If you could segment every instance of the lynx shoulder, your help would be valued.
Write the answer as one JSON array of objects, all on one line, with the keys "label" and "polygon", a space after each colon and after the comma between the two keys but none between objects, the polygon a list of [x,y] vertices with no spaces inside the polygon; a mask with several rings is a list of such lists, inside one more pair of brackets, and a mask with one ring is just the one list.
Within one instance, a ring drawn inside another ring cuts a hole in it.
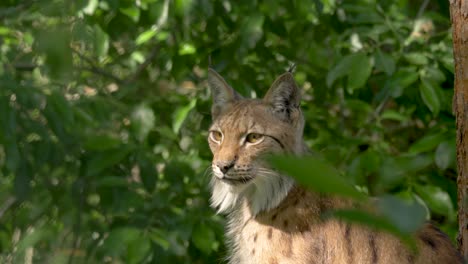
[{"label": "lynx shoulder", "polygon": [[213,70],[209,68],[208,81],[213,97],[212,115],[213,123],[210,128],[208,140],[213,156],[211,185],[212,189],[211,204],[220,213],[228,213],[227,239],[230,250],[229,263],[244,264],[250,263],[261,264],[308,264],[312,263],[355,264],[373,263],[378,264],[435,263],[462,263],[461,257],[449,240],[440,230],[429,224],[414,234],[417,244],[417,253],[408,249],[400,240],[389,234],[336,220],[321,220],[321,213],[330,209],[343,208],[349,206],[346,200],[314,193],[300,187],[289,177],[270,169],[261,158],[263,154],[272,153],[304,154],[306,149],[303,140],[304,119],[300,107],[300,93],[291,73],[287,72],[276,79],[263,99],[245,99],[229,86],[222,77]]}]

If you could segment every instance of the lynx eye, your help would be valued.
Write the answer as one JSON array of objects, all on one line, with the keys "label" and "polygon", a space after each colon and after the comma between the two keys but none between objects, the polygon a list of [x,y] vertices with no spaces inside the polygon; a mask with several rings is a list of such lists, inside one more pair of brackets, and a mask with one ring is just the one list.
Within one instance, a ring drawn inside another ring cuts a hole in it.
[{"label": "lynx eye", "polygon": [[214,141],[218,143],[220,143],[222,141],[222,137],[223,137],[221,132],[217,131],[211,131],[210,134],[210,138]]},{"label": "lynx eye", "polygon": [[262,140],[264,136],[260,134],[256,133],[249,133],[246,137],[246,141],[249,143],[259,143],[261,139]]}]

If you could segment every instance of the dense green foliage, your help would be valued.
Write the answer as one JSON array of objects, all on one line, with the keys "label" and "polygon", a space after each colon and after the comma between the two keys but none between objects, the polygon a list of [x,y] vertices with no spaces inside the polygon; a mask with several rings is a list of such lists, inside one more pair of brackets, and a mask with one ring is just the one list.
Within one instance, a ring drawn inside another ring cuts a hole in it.
[{"label": "dense green foliage", "polygon": [[[210,96],[204,80],[210,56],[214,68],[244,95],[262,96],[274,79],[293,63],[297,63],[296,80],[304,92],[302,107],[306,116],[305,138],[308,145],[322,156],[363,193],[380,196],[383,215],[399,233],[413,230],[428,216],[454,239],[456,231],[455,129],[451,106],[453,91],[453,66],[448,1],[372,0],[339,1],[333,0],[295,1],[121,0],[2,0],[0,7],[0,263],[219,263],[225,255],[223,240],[223,218],[209,208],[209,171],[211,155],[205,141],[210,120]],[[334,183],[314,170],[313,163],[302,170],[319,184]],[[341,216],[369,220],[355,212],[341,212]]]}]

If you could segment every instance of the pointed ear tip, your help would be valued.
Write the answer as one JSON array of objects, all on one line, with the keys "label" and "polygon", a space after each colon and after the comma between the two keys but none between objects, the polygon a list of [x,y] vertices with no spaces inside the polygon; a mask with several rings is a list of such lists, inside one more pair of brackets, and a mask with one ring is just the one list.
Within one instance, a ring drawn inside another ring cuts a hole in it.
[{"label": "pointed ear tip", "polygon": [[289,72],[286,72],[284,73],[280,76],[279,76],[277,80],[281,82],[291,82],[295,83],[295,80],[293,74]]}]

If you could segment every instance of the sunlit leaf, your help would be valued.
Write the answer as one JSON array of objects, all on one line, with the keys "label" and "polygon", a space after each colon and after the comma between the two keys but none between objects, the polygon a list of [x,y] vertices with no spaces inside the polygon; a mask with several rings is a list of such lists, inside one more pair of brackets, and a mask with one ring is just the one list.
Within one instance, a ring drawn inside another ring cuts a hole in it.
[{"label": "sunlit leaf", "polygon": [[174,133],[179,133],[179,131],[183,123],[187,117],[189,113],[196,105],[197,100],[196,99],[192,99],[189,104],[183,107],[178,108],[175,112],[173,116],[173,125],[172,125]]},{"label": "sunlit leaf", "polygon": [[127,16],[134,22],[138,22],[140,17],[140,9],[134,6],[131,7],[121,8],[120,7],[119,11]]},{"label": "sunlit leaf", "polygon": [[98,6],[99,1],[97,0],[89,0],[87,5],[83,10],[84,13],[88,15],[93,15],[95,11]]},{"label": "sunlit leaf", "polygon": [[145,43],[154,37],[157,33],[157,31],[152,29],[145,31],[138,36],[135,42],[137,46]]},{"label": "sunlit leaf", "polygon": [[188,43],[183,43],[179,50],[179,55],[185,55],[194,54],[196,51],[196,49],[192,44]]},{"label": "sunlit leaf", "polygon": [[150,131],[154,128],[155,124],[155,116],[153,111],[148,105],[144,104],[139,104],[133,111],[131,115],[131,126],[132,130],[136,137],[140,141],[144,141],[148,135]]}]

